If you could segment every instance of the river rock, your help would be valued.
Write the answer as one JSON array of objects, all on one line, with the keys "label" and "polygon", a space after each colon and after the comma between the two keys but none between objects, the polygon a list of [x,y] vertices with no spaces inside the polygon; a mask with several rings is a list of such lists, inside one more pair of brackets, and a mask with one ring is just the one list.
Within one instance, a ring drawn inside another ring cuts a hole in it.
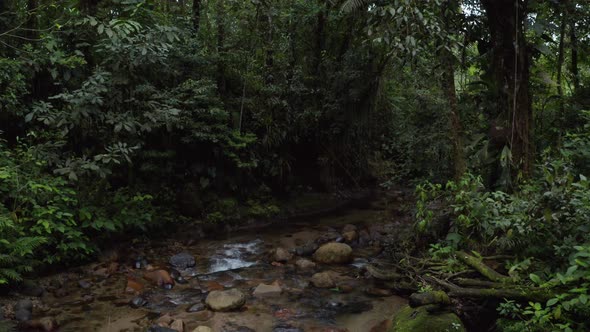
[{"label": "river rock", "polygon": [[180,332],[184,332],[185,328],[185,324],[183,320],[181,319],[176,319],[170,324],[170,328],[176,331]]},{"label": "river rock", "polygon": [[196,262],[194,256],[186,252],[182,252],[173,256],[169,259],[169,263],[173,266],[180,269],[183,269],[195,266]]},{"label": "river rock", "polygon": [[322,272],[314,274],[311,279],[311,282],[315,287],[320,288],[331,288],[336,286],[336,280],[338,275],[336,272],[330,271],[324,271],[326,272]]},{"label": "river rock", "polygon": [[342,236],[345,242],[349,243],[353,243],[357,240],[359,236],[357,231],[357,227],[353,225],[349,224],[345,225],[342,231]]},{"label": "river rock", "polygon": [[443,313],[429,313],[426,306],[414,308],[407,305],[397,312],[393,320],[392,326],[389,332],[445,332],[449,331],[458,332],[466,332],[466,329],[457,315],[451,312]]},{"label": "river rock", "polygon": [[22,322],[30,321],[32,318],[32,311],[25,309],[16,309],[15,312],[15,320]]},{"label": "river rock", "polygon": [[153,325],[146,331],[149,332],[177,332],[176,330],[166,327],[159,326],[157,325]]},{"label": "river rock", "polygon": [[25,280],[22,285],[20,291],[20,293],[27,296],[40,297],[42,296],[44,292],[44,288],[38,285],[38,284],[33,281],[29,280]]},{"label": "river rock", "polygon": [[316,267],[317,265],[313,261],[306,259],[301,258],[303,259],[298,259],[295,263],[296,266],[300,269],[304,270],[308,269],[312,269]]},{"label": "river rock", "polygon": [[33,308],[33,304],[31,300],[29,299],[24,299],[17,302],[14,307],[15,311],[22,310],[32,311]]},{"label": "river rock", "polygon": [[130,301],[131,306],[135,308],[138,308],[143,306],[147,304],[147,300],[140,296],[137,296]]},{"label": "river rock", "polygon": [[323,245],[318,249],[316,251],[313,256],[314,260],[321,263],[330,264],[334,264],[345,263],[349,262],[352,258],[352,249],[349,245],[341,243],[332,242]]},{"label": "river rock", "polygon": [[84,289],[88,289],[92,287],[92,284],[89,282],[85,280],[82,280],[78,281],[78,284],[80,288]]},{"label": "river rock", "polygon": [[173,319],[169,314],[165,314],[157,319],[156,323],[160,326],[168,326],[172,323]]},{"label": "river rock", "polygon": [[217,291],[213,291],[209,293],[206,299],[206,303],[208,307],[215,311],[229,311],[241,308],[245,304],[246,300],[246,296],[240,291],[236,289],[229,289],[231,290]]},{"label": "river rock", "polygon": [[276,282],[270,285],[262,283],[257,286],[253,293],[254,296],[258,298],[267,297],[273,297],[280,296],[282,292],[282,287],[281,289],[280,285]]},{"label": "river rock", "polygon": [[341,241],[337,241],[342,238],[341,234],[339,233],[335,230],[332,230],[327,233],[324,234],[317,239],[316,238],[316,243],[320,245],[331,242],[335,241],[336,242],[342,242]]},{"label": "river rock", "polygon": [[299,256],[310,256],[316,251],[319,246],[315,242],[311,241],[309,241],[304,244],[294,249],[294,253]]},{"label": "river rock", "polygon": [[45,317],[43,318],[37,319],[29,322],[27,325],[30,329],[33,329],[38,331],[49,332],[55,331],[57,330],[59,326],[55,318],[51,317]]},{"label": "river rock", "polygon": [[192,331],[193,332],[213,332],[213,331],[210,327],[204,326],[199,326]]},{"label": "river rock", "polygon": [[199,302],[199,303],[194,304],[189,307],[186,311],[190,313],[198,312],[202,311],[206,309],[206,306],[202,303]]},{"label": "river rock", "polygon": [[167,285],[172,286],[174,285],[174,281],[168,272],[164,270],[157,270],[153,271],[147,272],[144,274],[144,278],[161,287],[167,288],[168,289],[172,287],[167,287]]},{"label": "river rock", "polygon": [[130,293],[132,294],[141,292],[143,288],[143,284],[139,283],[138,281],[131,278],[128,278],[127,283],[125,290],[126,293]]},{"label": "river rock", "polygon": [[210,319],[214,316],[214,313],[212,311],[208,310],[205,310],[197,312],[190,316],[191,319],[197,321],[207,321]]},{"label": "river rock", "polygon": [[287,250],[283,248],[279,247],[272,251],[271,259],[274,261],[279,262],[286,262],[292,259],[292,254]]},{"label": "river rock", "polygon": [[368,231],[363,229],[359,232],[358,233],[358,244],[361,246],[366,246],[370,244],[371,240],[371,239],[370,235]]}]

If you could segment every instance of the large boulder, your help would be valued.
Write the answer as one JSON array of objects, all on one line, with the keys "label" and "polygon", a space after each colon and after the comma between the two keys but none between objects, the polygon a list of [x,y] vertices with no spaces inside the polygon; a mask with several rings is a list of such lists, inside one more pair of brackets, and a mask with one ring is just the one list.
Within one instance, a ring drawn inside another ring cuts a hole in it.
[{"label": "large boulder", "polygon": [[228,311],[235,310],[241,308],[245,304],[246,300],[246,296],[240,291],[236,289],[229,289],[231,290],[217,291],[213,291],[209,293],[206,299],[206,305],[214,311]]},{"label": "large boulder", "polygon": [[318,262],[328,264],[333,264],[346,263],[352,260],[352,249],[349,245],[342,243],[331,242],[323,245],[314,253],[313,258]]},{"label": "large boulder", "polygon": [[455,332],[466,332],[466,329],[457,315],[451,312],[441,313],[429,313],[426,306],[422,306],[417,308],[413,308],[408,305],[406,305],[396,314],[393,320],[392,326],[389,332],[446,332],[450,331]]}]

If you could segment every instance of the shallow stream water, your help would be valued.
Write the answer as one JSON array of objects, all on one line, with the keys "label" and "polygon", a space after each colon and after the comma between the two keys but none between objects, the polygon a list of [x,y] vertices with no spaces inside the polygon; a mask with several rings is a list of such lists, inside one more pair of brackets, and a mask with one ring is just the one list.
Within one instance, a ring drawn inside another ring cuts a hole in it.
[{"label": "shallow stream water", "polygon": [[[163,315],[168,314],[174,319],[184,321],[186,332],[202,325],[211,327],[215,331],[257,331],[261,332],[334,331],[367,332],[380,330],[374,327],[391,318],[407,300],[397,296],[388,294],[369,295],[371,290],[383,288],[378,282],[364,276],[363,266],[378,256],[380,248],[370,245],[353,245],[354,262],[342,265],[317,265],[314,269],[303,270],[290,263],[278,264],[269,259],[269,251],[278,247],[290,250],[330,233],[339,232],[346,223],[368,230],[389,222],[384,211],[368,209],[346,211],[342,215],[290,223],[274,224],[266,228],[232,233],[208,239],[193,239],[190,228],[176,238],[140,241],[113,250],[113,254],[99,262],[49,277],[41,282],[48,290],[34,308],[34,317],[54,317],[60,325],[59,331],[145,331]],[[179,271],[189,283],[176,285],[171,289],[163,289],[143,278],[148,269],[169,269],[168,261],[171,256],[180,252],[188,252],[196,258],[196,266]],[[203,301],[210,290],[237,288],[247,295],[246,305],[237,312],[187,312],[188,308]],[[348,289],[318,289],[309,284],[310,278],[315,273],[329,270],[337,272],[348,278]],[[269,284],[279,282],[284,292],[279,296],[258,299],[252,295],[253,289],[261,283]],[[139,295],[148,302],[136,309],[128,303]],[[134,263],[138,256],[144,257],[149,265],[136,270]],[[127,289],[129,280],[135,282],[135,291]],[[83,289],[80,284],[81,280],[88,283]]]}]

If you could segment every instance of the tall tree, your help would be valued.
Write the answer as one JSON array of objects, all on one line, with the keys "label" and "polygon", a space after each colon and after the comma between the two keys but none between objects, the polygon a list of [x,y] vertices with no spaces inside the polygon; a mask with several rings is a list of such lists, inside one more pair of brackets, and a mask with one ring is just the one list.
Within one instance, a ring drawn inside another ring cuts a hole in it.
[{"label": "tall tree", "polygon": [[194,33],[197,34],[199,30],[200,23],[201,7],[201,0],[193,0],[192,9],[192,21]]},{"label": "tall tree", "polygon": [[528,0],[482,0],[481,2],[486,13],[487,23],[490,34],[492,53],[491,65],[493,88],[497,98],[497,115],[506,119],[510,128],[508,140],[511,149],[513,165],[526,177],[531,174],[533,162],[533,145],[531,137],[533,121],[532,110],[532,104],[529,87],[530,75],[530,56],[527,48],[524,24],[528,9]]}]

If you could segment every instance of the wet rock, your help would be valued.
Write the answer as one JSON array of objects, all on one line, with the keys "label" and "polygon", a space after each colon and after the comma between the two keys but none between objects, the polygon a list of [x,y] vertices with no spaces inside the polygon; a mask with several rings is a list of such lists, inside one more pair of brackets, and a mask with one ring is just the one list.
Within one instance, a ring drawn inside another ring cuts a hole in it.
[{"label": "wet rock", "polygon": [[160,326],[168,326],[172,323],[173,319],[169,314],[165,314],[157,319],[156,323]]},{"label": "wet rock", "polygon": [[229,311],[241,308],[245,304],[246,300],[246,296],[240,291],[236,289],[232,289],[224,291],[213,291],[209,293],[206,299],[206,303],[208,307],[215,311]]},{"label": "wet rock", "polygon": [[157,325],[153,325],[146,331],[149,332],[177,332],[176,330],[166,327],[159,326]]},{"label": "wet rock", "polygon": [[79,287],[83,289],[88,289],[92,287],[92,284],[89,282],[85,280],[80,280],[78,283]]},{"label": "wet rock", "polygon": [[466,330],[458,316],[453,313],[429,313],[426,306],[414,308],[407,305],[397,312],[393,320],[391,331],[408,332],[444,332],[448,331],[461,332],[465,332]]},{"label": "wet rock", "polygon": [[371,240],[371,238],[368,231],[366,230],[361,230],[359,233],[358,240],[358,244],[361,246],[366,246],[370,244]]},{"label": "wet rock", "polygon": [[40,286],[36,283],[33,281],[29,280],[25,280],[22,285],[20,291],[20,293],[26,296],[40,297],[42,296],[44,292],[44,288]]},{"label": "wet rock", "polygon": [[16,309],[15,312],[14,317],[15,315],[15,320],[22,322],[30,321],[32,318],[32,312],[31,310],[23,309]]},{"label": "wet rock", "polygon": [[197,312],[190,316],[191,319],[197,321],[207,321],[213,317],[214,315],[215,314],[211,311],[207,310],[205,310]]},{"label": "wet rock", "polygon": [[143,284],[139,283],[138,281],[131,278],[128,278],[127,283],[125,290],[126,293],[137,293],[141,292],[143,288]]},{"label": "wet rock", "polygon": [[31,300],[27,299],[24,299],[17,302],[14,307],[15,311],[21,310],[25,310],[32,311],[33,307],[33,303]]},{"label": "wet rock", "polygon": [[312,269],[316,267],[317,265],[313,261],[306,259],[298,259],[295,263],[296,266],[300,269],[304,270],[308,269]]},{"label": "wet rock", "polygon": [[186,311],[190,313],[204,311],[202,310],[206,310],[206,308],[205,304],[201,303],[198,303],[191,305]]},{"label": "wet rock", "polygon": [[174,280],[176,283],[181,284],[187,284],[188,282],[181,274],[178,270],[172,269],[170,271],[170,275]]},{"label": "wet rock", "polygon": [[136,296],[138,297],[134,297],[130,302],[130,305],[135,308],[137,308],[145,306],[148,302],[146,299],[140,296]]},{"label": "wet rock", "polygon": [[56,320],[52,317],[45,317],[43,318],[31,321],[27,324],[28,328],[40,331],[46,332],[50,332],[55,331],[57,330],[59,326]]},{"label": "wet rock", "polygon": [[282,324],[280,324],[274,327],[273,328],[272,332],[303,332],[303,330],[292,326],[290,324],[284,323]]},{"label": "wet rock", "polygon": [[316,251],[319,246],[314,242],[308,242],[303,245],[296,248],[295,247],[294,253],[299,256],[310,256]]},{"label": "wet rock", "polygon": [[133,267],[136,269],[140,269],[144,268],[148,266],[148,261],[143,256],[140,256],[136,257],[133,263]]},{"label": "wet rock", "polygon": [[325,272],[317,273],[312,276],[311,281],[311,282],[315,287],[320,288],[332,288],[336,286],[336,278],[338,274],[335,272],[331,271],[327,271]]},{"label": "wet rock", "polygon": [[192,331],[193,332],[213,332],[213,331],[210,327],[204,326],[199,326]]},{"label": "wet rock", "polygon": [[340,238],[342,238],[340,234],[336,231],[334,230],[330,232],[325,234],[324,234],[317,239],[316,242],[316,243],[320,245],[330,242],[334,241],[338,242],[340,241],[336,241]]},{"label": "wet rock", "polygon": [[234,326],[234,324],[229,325],[231,326],[224,326],[222,330],[222,332],[256,332],[256,331],[248,327],[244,326]]},{"label": "wet rock", "polygon": [[64,288],[55,289],[53,293],[56,298],[62,298],[68,295],[70,293]]},{"label": "wet rock", "polygon": [[282,292],[282,287],[281,289],[280,285],[276,282],[270,285],[262,283],[257,286],[253,293],[254,296],[258,298],[271,297],[275,297],[280,296]]},{"label": "wet rock", "polygon": [[209,292],[214,291],[221,291],[225,289],[225,287],[219,283],[215,281],[210,281],[206,283],[206,288]]},{"label": "wet rock", "polygon": [[349,262],[352,258],[352,248],[347,244],[331,242],[323,245],[314,253],[313,258],[318,262],[328,264],[334,264],[345,263]]},{"label": "wet rock", "polygon": [[168,272],[164,270],[157,270],[153,271],[147,272],[144,274],[144,278],[148,280],[157,285],[166,289],[170,289],[174,285],[174,281]]},{"label": "wet rock", "polygon": [[176,319],[170,324],[170,328],[176,331],[180,332],[184,332],[185,328],[185,324],[183,320],[181,319]]},{"label": "wet rock", "polygon": [[272,251],[271,259],[274,261],[283,263],[288,261],[292,259],[292,254],[287,250],[283,248],[279,247]]},{"label": "wet rock", "polygon": [[347,224],[343,227],[342,232],[343,234],[349,232],[353,231],[357,231],[357,227],[355,225],[351,224]]},{"label": "wet rock", "polygon": [[342,236],[347,243],[352,243],[354,242],[358,239],[359,235],[356,226],[349,224],[345,225],[342,231]]},{"label": "wet rock", "polygon": [[182,252],[173,256],[169,259],[169,263],[176,268],[183,269],[195,266],[196,262],[194,256],[186,252]]}]

